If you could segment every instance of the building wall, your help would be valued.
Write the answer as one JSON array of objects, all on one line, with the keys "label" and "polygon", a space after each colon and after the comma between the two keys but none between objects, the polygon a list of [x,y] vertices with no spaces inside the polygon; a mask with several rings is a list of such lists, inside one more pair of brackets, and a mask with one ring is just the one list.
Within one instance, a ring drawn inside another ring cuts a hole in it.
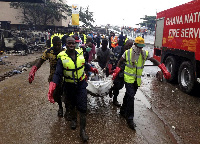
[{"label": "building wall", "polygon": [[[0,21],[11,21],[11,24],[24,24],[21,21],[20,17],[22,16],[21,10],[12,8],[10,8],[10,2],[0,2]],[[50,25],[61,26],[68,27],[69,21],[70,21],[70,17],[69,16],[67,20],[61,19],[60,21],[56,21],[55,19],[54,24],[50,23],[52,24],[48,24]],[[53,1],[57,1],[59,0],[55,0]]]},{"label": "building wall", "polygon": [[22,24],[21,21],[20,16],[22,16],[21,12],[20,11],[22,10],[11,8],[10,7],[10,3],[8,2],[0,2],[0,21],[11,21],[11,24]]}]

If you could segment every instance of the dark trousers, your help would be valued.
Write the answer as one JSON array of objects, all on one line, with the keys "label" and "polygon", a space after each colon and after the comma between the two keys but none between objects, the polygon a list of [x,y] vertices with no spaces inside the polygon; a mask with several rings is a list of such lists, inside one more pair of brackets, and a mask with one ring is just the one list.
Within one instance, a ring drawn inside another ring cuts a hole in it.
[{"label": "dark trousers", "polygon": [[84,81],[86,80],[84,80],[79,83],[80,84],[75,85],[74,83],[65,83],[64,86],[64,91],[66,91],[66,94],[65,103],[70,103],[70,109],[72,110],[76,109],[81,112],[84,113],[86,113],[87,109],[87,89],[86,91],[87,83]]},{"label": "dark trousers", "polygon": [[133,83],[126,83],[125,81],[126,92],[124,97],[123,102],[121,109],[121,111],[125,114],[126,118],[132,120],[134,117],[134,97],[137,91],[138,87],[137,82]]},{"label": "dark trousers", "polygon": [[123,88],[124,84],[124,78],[123,77],[119,77],[119,74],[114,81],[113,84],[114,84],[112,88],[111,88],[113,92],[113,97],[114,95],[113,100],[113,101],[117,101],[117,97],[119,94],[119,90]]}]

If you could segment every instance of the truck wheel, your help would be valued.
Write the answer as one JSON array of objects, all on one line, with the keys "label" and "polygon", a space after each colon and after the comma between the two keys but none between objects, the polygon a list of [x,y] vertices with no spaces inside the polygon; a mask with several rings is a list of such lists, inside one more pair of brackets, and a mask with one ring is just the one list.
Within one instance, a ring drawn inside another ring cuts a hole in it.
[{"label": "truck wheel", "polygon": [[172,83],[177,82],[177,71],[178,73],[177,63],[174,57],[172,56],[168,56],[166,60],[165,61],[165,65],[167,69],[170,73],[171,74],[171,78],[167,80],[168,82]]},{"label": "truck wheel", "polygon": [[192,92],[194,88],[195,82],[195,75],[193,67],[191,63],[191,62],[186,61],[182,63],[179,69],[178,76],[178,82],[181,90],[188,94]]}]

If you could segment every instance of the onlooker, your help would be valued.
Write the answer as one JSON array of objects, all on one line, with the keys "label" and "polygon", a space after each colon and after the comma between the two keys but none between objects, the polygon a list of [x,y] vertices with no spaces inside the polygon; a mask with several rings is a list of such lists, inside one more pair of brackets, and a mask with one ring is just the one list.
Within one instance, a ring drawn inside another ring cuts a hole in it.
[{"label": "onlooker", "polygon": [[97,48],[101,47],[100,46],[101,40],[101,37],[99,33],[98,32],[96,38]]},{"label": "onlooker", "polygon": [[119,46],[123,46],[125,42],[125,36],[124,38],[123,33],[122,31],[118,38],[118,44]]},{"label": "onlooker", "polygon": [[102,69],[106,68],[110,59],[110,56],[112,52],[111,49],[110,49],[107,47],[108,43],[107,39],[102,39],[102,48],[101,46],[98,50],[97,48],[97,59],[94,61],[97,61],[99,65]]},{"label": "onlooker", "polygon": [[92,47],[91,51],[87,52],[89,53],[88,63],[91,63],[92,60],[95,59],[96,50],[95,49],[95,45],[93,43],[92,37],[88,36],[86,42],[86,43],[91,42],[92,43]]}]

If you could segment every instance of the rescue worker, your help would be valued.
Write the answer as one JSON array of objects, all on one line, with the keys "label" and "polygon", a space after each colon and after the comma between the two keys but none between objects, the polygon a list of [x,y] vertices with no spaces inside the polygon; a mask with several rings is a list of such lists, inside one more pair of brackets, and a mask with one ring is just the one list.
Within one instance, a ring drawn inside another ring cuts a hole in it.
[{"label": "rescue worker", "polygon": [[[117,96],[119,95],[119,90],[123,88],[124,84],[124,72],[125,64],[123,63],[120,68],[121,69],[119,74],[117,75],[116,79],[114,79],[113,85],[109,91],[109,95],[112,99],[113,96],[113,103],[114,105],[119,107],[121,106],[117,100]],[[126,50],[130,49],[133,45],[133,40],[129,39],[124,46],[118,46],[114,49],[113,54],[110,59],[111,59],[110,63],[112,64],[112,69],[115,69],[119,60],[125,51]]]},{"label": "rescue worker", "polygon": [[95,73],[98,73],[97,69],[90,66],[89,64],[85,63],[85,60],[83,55],[83,51],[78,49],[75,49],[75,39],[71,37],[69,37],[66,42],[66,46],[67,50],[62,52],[58,54],[58,60],[55,73],[52,81],[49,86],[48,98],[51,103],[54,103],[53,93],[56,88],[63,79],[64,76],[64,80],[63,84],[64,90],[67,94],[67,100],[69,100],[70,106],[70,110],[72,113],[71,129],[76,129],[77,125],[77,109],[80,113],[80,136],[85,143],[88,139],[88,137],[85,131],[86,123],[87,100],[87,93],[86,86],[87,88],[87,83],[85,79],[85,74],[84,69],[88,70]]},{"label": "rescue worker", "polygon": [[125,46],[126,42],[128,39],[127,35],[125,35],[125,40],[124,44]]},{"label": "rescue worker", "polygon": [[113,76],[113,80],[116,78],[121,69],[121,67],[120,69],[121,64],[125,62],[124,78],[126,90],[125,97],[124,97],[122,106],[120,110],[120,115],[121,115],[126,118],[127,123],[130,128],[134,130],[135,130],[135,126],[136,126],[133,120],[134,118],[134,97],[136,93],[138,88],[141,84],[141,78],[144,65],[145,61],[148,60],[149,60],[159,67],[163,73],[165,78],[168,79],[172,76],[171,75],[167,70],[164,64],[162,62],[162,64],[152,57],[149,56],[149,52],[145,50],[143,50],[141,49],[145,46],[144,41],[145,40],[141,37],[136,37],[134,45],[136,46],[130,49],[125,51],[118,63],[116,68],[114,71]]},{"label": "rescue worker", "polygon": [[117,45],[118,47],[118,37],[114,35],[116,34],[114,32],[113,35],[111,38],[111,43],[112,51]]},{"label": "rescue worker", "polygon": [[[53,45],[54,46],[45,50],[42,56],[38,61],[32,68],[29,74],[29,83],[33,83],[32,82],[34,79],[36,71],[37,71],[46,60],[49,60],[50,64],[50,74],[48,80],[49,84],[53,79],[53,75],[55,71],[56,67],[57,60],[57,56],[60,52],[64,50],[61,46],[61,41],[59,37],[58,36],[54,36],[52,40]],[[62,85],[60,82],[57,87],[53,96],[55,101],[57,102],[59,107],[58,111],[58,115],[59,117],[63,117],[63,110],[61,98],[62,92]]]}]

